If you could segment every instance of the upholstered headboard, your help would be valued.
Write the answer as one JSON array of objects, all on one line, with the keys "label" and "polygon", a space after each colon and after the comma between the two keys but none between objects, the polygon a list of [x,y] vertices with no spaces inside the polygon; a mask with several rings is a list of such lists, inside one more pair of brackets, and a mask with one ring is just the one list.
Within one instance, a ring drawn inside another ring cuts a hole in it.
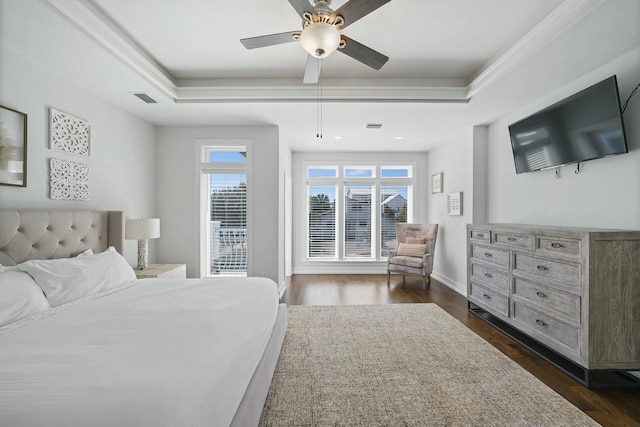
[{"label": "upholstered headboard", "polygon": [[124,240],[124,214],[120,211],[82,211],[28,210],[0,210],[0,265],[13,265],[33,259],[51,259],[72,257],[88,249],[92,249],[95,253],[105,251],[109,246],[113,246],[118,252],[122,253]]}]

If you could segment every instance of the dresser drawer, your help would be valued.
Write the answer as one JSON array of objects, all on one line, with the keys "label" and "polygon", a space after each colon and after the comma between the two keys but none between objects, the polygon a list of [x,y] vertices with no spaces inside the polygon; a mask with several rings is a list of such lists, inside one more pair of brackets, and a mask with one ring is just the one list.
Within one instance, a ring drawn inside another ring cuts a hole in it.
[{"label": "dresser drawer", "polygon": [[569,325],[556,319],[551,315],[542,313],[524,304],[514,301],[512,317],[523,326],[530,330],[536,331],[540,340],[549,344],[557,343],[572,350],[579,354],[580,352],[580,328]]},{"label": "dresser drawer", "polygon": [[536,236],[536,251],[539,252],[551,255],[564,255],[579,258],[582,252],[582,241],[578,239],[570,239],[556,238],[544,236]]},{"label": "dresser drawer", "polygon": [[471,266],[471,277],[488,285],[503,293],[508,294],[509,288],[509,276],[505,273],[480,264],[472,263]]},{"label": "dresser drawer", "polygon": [[523,300],[533,306],[539,307],[542,312],[555,312],[559,317],[563,317],[568,321],[577,324],[581,323],[581,297],[576,295],[571,294],[550,288],[519,278],[515,276],[513,287],[512,296],[516,299]]},{"label": "dresser drawer", "polygon": [[489,243],[490,243],[491,239],[491,232],[488,230],[471,230],[470,233],[470,238],[474,240],[483,241]]},{"label": "dresser drawer", "polygon": [[532,235],[501,232],[497,231],[493,233],[494,238],[493,243],[500,244],[529,249],[529,250],[533,249],[533,237]]},{"label": "dresser drawer", "polygon": [[580,264],[552,260],[515,252],[513,258],[513,270],[514,274],[523,274],[530,277],[535,280],[556,288],[577,292],[581,292],[580,280],[581,272],[581,268]]},{"label": "dresser drawer", "polygon": [[469,288],[469,299],[473,300],[477,305],[484,308],[488,311],[498,313],[508,318],[508,297],[496,291],[483,286],[479,285],[472,281]]},{"label": "dresser drawer", "polygon": [[473,245],[471,247],[471,257],[475,259],[484,261],[500,267],[507,268],[509,267],[509,252],[505,250],[483,246]]}]

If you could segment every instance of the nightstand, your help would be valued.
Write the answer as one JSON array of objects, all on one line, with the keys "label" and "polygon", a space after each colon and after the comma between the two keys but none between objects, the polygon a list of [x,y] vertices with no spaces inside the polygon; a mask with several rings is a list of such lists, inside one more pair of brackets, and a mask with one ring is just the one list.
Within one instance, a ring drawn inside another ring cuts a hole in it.
[{"label": "nightstand", "polygon": [[152,278],[186,278],[186,264],[150,264],[147,269],[143,270],[135,270],[136,277],[139,279]]}]

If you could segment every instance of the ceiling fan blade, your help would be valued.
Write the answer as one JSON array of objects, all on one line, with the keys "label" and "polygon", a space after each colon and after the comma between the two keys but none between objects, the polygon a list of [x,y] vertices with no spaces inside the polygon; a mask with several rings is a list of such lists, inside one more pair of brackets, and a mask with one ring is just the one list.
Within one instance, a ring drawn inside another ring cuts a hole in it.
[{"label": "ceiling fan blade", "polygon": [[317,83],[319,79],[321,68],[321,59],[309,54],[307,57],[305,72],[303,80],[303,83],[307,84],[308,83]]},{"label": "ceiling fan blade", "polygon": [[337,10],[331,14],[332,21],[338,14],[344,18],[344,23],[341,28],[343,29],[392,0],[350,0]]},{"label": "ceiling fan blade", "polygon": [[305,12],[314,13],[314,9],[312,5],[310,4],[308,0],[289,0],[289,2],[299,15],[302,17]]},{"label": "ceiling fan blade", "polygon": [[268,35],[248,38],[242,39],[240,41],[247,49],[251,49],[286,43],[296,41],[293,37],[296,34],[300,34],[300,31],[290,31],[292,32],[287,32]]},{"label": "ceiling fan blade", "polygon": [[341,52],[377,70],[378,70],[388,61],[388,57],[346,36],[342,35],[341,37],[345,42],[345,46],[337,50]]}]

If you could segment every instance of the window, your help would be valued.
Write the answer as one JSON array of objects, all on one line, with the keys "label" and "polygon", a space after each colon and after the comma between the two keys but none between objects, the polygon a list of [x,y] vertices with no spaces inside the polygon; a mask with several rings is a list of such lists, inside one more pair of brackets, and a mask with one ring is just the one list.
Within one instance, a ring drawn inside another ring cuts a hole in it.
[{"label": "window", "polygon": [[201,277],[238,275],[247,276],[247,156],[246,147],[204,146],[202,149],[201,184],[201,204],[203,211],[201,215]]},{"label": "window", "polygon": [[308,224],[308,254],[309,258],[334,258],[336,254],[336,203],[335,196],[337,188],[335,186],[321,185],[310,185],[308,188],[308,208],[309,213]]},{"label": "window", "polygon": [[[308,223],[307,221],[308,260],[320,260],[325,259],[337,261],[378,260],[386,259],[389,250],[396,247],[395,224],[399,222],[406,222],[412,219],[412,210],[414,181],[412,165],[401,165],[397,166],[379,165],[356,166],[352,165],[314,165],[306,165]],[[374,206],[374,201],[380,205]]]}]

